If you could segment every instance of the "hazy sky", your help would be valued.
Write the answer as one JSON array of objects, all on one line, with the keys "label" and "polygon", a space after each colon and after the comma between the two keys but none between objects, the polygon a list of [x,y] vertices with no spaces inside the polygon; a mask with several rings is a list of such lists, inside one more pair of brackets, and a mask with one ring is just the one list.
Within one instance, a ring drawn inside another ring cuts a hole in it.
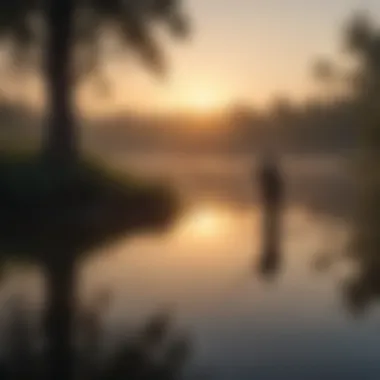
[{"label": "hazy sky", "polygon": [[273,96],[284,95],[299,99],[310,93],[315,83],[311,80],[310,70],[313,59],[338,52],[342,25],[355,10],[368,9],[380,20],[380,2],[376,0],[183,0],[193,25],[192,37],[184,44],[164,40],[169,62],[169,76],[164,82],[137,67],[135,71],[128,67],[114,69],[114,95],[107,100],[95,101],[89,98],[87,102],[97,109],[134,107],[139,108],[144,105],[152,109],[189,108],[221,106],[228,102],[243,101],[263,105]]},{"label": "hazy sky", "polygon": [[148,102],[151,107],[203,106],[240,100],[262,104],[268,101],[272,96],[285,94],[298,99],[311,91],[315,85],[310,77],[310,69],[313,58],[338,52],[340,42],[339,37],[345,20],[356,10],[367,9],[380,20],[380,2],[375,0],[185,0],[185,4],[193,23],[193,36],[186,44],[167,44],[170,67],[169,78],[163,83],[144,73],[135,76],[133,80],[127,76],[118,86],[114,101],[121,105],[126,103],[139,105]]}]

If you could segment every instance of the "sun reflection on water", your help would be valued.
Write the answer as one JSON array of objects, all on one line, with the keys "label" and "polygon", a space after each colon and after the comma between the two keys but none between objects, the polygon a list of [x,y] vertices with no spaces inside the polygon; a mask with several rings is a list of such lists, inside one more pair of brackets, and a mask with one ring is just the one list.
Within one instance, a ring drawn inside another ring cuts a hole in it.
[{"label": "sun reflection on water", "polygon": [[214,236],[220,234],[225,227],[226,221],[223,217],[223,213],[219,210],[215,208],[209,207],[204,208],[199,208],[194,210],[185,217],[182,221],[182,229],[188,233],[194,234],[198,234],[204,236]]},{"label": "sun reflection on water", "polygon": [[187,239],[200,240],[204,243],[205,240],[213,240],[215,244],[219,238],[227,238],[235,229],[239,227],[236,223],[232,210],[219,204],[202,204],[192,208],[190,208],[186,214],[179,220],[175,229],[173,232],[176,236]]}]

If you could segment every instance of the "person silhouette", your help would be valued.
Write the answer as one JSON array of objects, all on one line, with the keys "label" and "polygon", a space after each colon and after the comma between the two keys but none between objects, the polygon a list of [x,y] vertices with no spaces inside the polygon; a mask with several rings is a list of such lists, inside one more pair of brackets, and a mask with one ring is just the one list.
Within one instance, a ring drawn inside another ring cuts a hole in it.
[{"label": "person silhouette", "polygon": [[281,240],[281,218],[284,193],[284,186],[282,176],[278,164],[278,160],[272,155],[266,154],[259,166],[258,178],[260,197],[260,201],[262,208],[262,249],[260,257],[259,268],[260,273],[269,277],[277,273],[280,266],[281,252],[280,246]]}]

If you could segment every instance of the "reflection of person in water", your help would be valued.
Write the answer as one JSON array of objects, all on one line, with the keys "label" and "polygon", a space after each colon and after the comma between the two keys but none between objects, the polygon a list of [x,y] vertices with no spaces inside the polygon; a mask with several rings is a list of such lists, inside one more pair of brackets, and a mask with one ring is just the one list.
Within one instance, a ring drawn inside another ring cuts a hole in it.
[{"label": "reflection of person in water", "polygon": [[260,272],[265,275],[270,275],[275,273],[279,269],[281,253],[280,250],[281,236],[280,232],[281,222],[281,216],[283,201],[283,180],[279,168],[275,159],[271,156],[266,156],[260,166],[258,176],[259,187],[263,212],[262,247],[260,262]]}]

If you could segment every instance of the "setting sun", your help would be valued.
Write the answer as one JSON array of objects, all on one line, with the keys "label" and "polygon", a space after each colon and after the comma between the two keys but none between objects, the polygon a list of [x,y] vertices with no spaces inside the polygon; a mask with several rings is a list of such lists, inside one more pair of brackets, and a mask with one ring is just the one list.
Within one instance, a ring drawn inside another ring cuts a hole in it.
[{"label": "setting sun", "polygon": [[187,100],[189,108],[195,111],[199,111],[204,112],[220,110],[224,106],[225,102],[220,98],[217,93],[213,93],[212,91],[206,91],[202,90],[193,94],[189,94]]},{"label": "setting sun", "polygon": [[199,86],[180,88],[172,88],[170,99],[166,104],[167,108],[175,110],[186,111],[193,113],[211,113],[221,111],[230,103],[229,98],[229,93],[225,90],[214,85],[210,84],[209,86]]}]

